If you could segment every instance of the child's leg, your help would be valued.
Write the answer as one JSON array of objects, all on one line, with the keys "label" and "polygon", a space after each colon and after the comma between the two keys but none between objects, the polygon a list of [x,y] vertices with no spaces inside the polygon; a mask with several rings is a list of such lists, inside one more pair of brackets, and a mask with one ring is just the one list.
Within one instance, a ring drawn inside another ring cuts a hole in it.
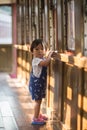
[{"label": "child's leg", "polygon": [[42,100],[35,100],[35,104],[34,111],[34,119],[39,117],[40,109],[41,104]]},{"label": "child's leg", "polygon": [[40,108],[42,100],[35,100],[35,105],[34,112],[34,116],[32,121],[32,125],[43,125],[47,123],[41,118],[39,118]]}]

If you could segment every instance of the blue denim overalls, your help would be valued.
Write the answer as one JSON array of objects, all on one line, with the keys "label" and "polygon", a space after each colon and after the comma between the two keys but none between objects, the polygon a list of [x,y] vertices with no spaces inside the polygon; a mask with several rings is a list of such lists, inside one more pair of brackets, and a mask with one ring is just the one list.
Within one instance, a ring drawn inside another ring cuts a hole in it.
[{"label": "blue denim overalls", "polygon": [[32,99],[35,100],[40,100],[46,96],[46,88],[47,74],[47,67],[42,67],[42,71],[40,77],[38,78],[33,75],[33,71],[31,72],[29,84],[29,89],[32,96]]}]

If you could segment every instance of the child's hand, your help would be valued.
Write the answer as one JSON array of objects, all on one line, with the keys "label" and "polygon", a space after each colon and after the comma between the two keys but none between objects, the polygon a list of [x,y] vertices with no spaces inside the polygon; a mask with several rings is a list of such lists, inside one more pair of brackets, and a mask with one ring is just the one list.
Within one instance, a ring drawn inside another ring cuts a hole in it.
[{"label": "child's hand", "polygon": [[47,57],[51,58],[53,53],[53,51],[47,51],[46,56],[47,54]]},{"label": "child's hand", "polygon": [[58,59],[58,53],[57,52],[53,52],[51,57],[55,59]]}]

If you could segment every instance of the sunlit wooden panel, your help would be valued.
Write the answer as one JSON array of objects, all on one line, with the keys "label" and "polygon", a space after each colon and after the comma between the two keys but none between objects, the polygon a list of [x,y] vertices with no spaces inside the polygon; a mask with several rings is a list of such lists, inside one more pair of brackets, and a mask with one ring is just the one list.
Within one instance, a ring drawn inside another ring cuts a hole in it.
[{"label": "sunlit wooden panel", "polygon": [[81,123],[78,122],[81,122],[81,117],[79,113],[77,116],[77,126],[78,130],[80,130],[81,126]]},{"label": "sunlit wooden panel", "polygon": [[83,126],[82,130],[87,130],[87,90],[85,86],[85,94],[83,98],[83,111],[82,124],[82,128]]},{"label": "sunlit wooden panel", "polygon": [[[82,130],[87,130],[87,119],[85,117],[83,118],[83,123],[82,124],[84,125],[82,127],[83,127]],[[85,116],[85,115],[84,115]]]},{"label": "sunlit wooden panel", "polygon": [[81,94],[78,94],[78,106],[80,110],[81,108],[81,102],[82,98]]},{"label": "sunlit wooden panel", "polygon": [[72,90],[69,85],[67,88],[67,99],[72,100]]},{"label": "sunlit wooden panel", "polygon": [[84,96],[83,101],[83,110],[86,114],[87,112],[87,97]]},{"label": "sunlit wooden panel", "polygon": [[81,112],[82,104],[81,100],[82,102],[82,95],[80,94],[78,94],[78,107],[77,120],[77,126],[78,130],[80,130],[81,126],[81,123],[78,122],[81,122],[81,113],[80,115]]},{"label": "sunlit wooden panel", "polygon": [[71,109],[70,105],[69,105],[65,103],[64,108],[65,114],[64,112],[65,116],[65,123],[70,129],[71,123]]}]

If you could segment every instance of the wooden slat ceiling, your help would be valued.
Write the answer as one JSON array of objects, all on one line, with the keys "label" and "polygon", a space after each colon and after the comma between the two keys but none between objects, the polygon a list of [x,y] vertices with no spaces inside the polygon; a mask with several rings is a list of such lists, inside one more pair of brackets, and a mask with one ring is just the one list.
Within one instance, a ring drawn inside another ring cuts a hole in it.
[{"label": "wooden slat ceiling", "polygon": [[16,0],[0,0],[0,5],[5,4],[9,4],[16,3]]}]

